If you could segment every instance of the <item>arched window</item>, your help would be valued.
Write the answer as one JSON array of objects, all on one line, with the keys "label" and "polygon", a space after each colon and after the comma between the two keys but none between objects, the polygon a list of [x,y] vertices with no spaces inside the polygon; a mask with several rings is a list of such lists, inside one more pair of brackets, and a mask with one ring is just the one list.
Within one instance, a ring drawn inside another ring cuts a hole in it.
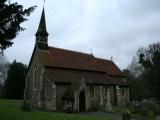
[{"label": "arched window", "polygon": [[93,99],[94,99],[95,95],[94,86],[90,86],[90,98]]},{"label": "arched window", "polygon": [[53,82],[52,89],[52,98],[56,98],[56,86]]},{"label": "arched window", "polygon": [[52,109],[55,110],[56,110],[56,100],[54,98],[52,101]]},{"label": "arched window", "polygon": [[125,94],[125,89],[123,88],[121,88],[121,95],[124,96]]},{"label": "arched window", "polygon": [[104,89],[104,98],[107,98],[107,94],[109,89],[108,86],[105,86]]},{"label": "arched window", "polygon": [[37,88],[37,66],[36,63],[33,69],[33,87],[34,89]]},{"label": "arched window", "polygon": [[46,86],[47,92],[46,90],[47,94],[47,97],[51,97],[51,93],[50,95],[51,91],[50,86],[51,88],[50,83],[49,81],[46,82]]},{"label": "arched window", "polygon": [[56,110],[56,86],[54,82],[52,85],[52,109],[55,110]]},{"label": "arched window", "polygon": [[43,79],[44,69],[42,69],[40,76],[40,82],[39,83],[40,89],[42,89]]}]

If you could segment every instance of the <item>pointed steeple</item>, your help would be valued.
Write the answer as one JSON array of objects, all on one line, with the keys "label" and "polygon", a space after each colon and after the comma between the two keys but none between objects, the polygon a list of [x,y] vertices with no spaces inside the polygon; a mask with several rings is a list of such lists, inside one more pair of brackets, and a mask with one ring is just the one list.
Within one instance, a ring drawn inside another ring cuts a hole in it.
[{"label": "pointed steeple", "polygon": [[39,34],[49,35],[48,34],[48,33],[46,29],[46,25],[45,14],[44,7],[43,9],[40,21],[38,29],[36,35]]},{"label": "pointed steeple", "polygon": [[35,35],[36,35],[36,46],[40,49],[48,50],[48,33],[46,27],[45,14],[44,7],[43,9],[40,21],[38,29]]}]

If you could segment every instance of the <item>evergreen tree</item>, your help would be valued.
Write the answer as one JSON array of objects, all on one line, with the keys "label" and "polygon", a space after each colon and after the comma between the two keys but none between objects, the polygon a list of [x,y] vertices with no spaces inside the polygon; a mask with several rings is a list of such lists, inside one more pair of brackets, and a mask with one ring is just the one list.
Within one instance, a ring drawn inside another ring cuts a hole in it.
[{"label": "evergreen tree", "polygon": [[5,95],[7,98],[16,99],[22,99],[23,97],[25,85],[25,75],[27,70],[27,66],[21,63],[14,61],[10,66],[8,73],[8,75],[7,79],[5,83]]},{"label": "evergreen tree", "polygon": [[159,98],[160,100],[160,90],[159,92],[160,84],[160,73],[159,75],[160,69],[160,43],[155,43],[157,44],[151,44],[147,47],[141,47],[137,52],[136,61],[134,58],[132,62],[128,67],[129,72],[130,70],[130,74],[129,79],[131,84],[130,88],[130,95],[132,95],[132,99],[136,100],[140,100],[144,98],[150,98],[154,97],[155,98]]},{"label": "evergreen tree", "polygon": [[27,9],[23,9],[23,6],[18,4],[17,2],[15,3],[10,4],[10,3],[6,1],[8,0],[0,0],[0,49],[3,50],[12,45],[13,44],[12,40],[17,36],[19,32],[24,30],[24,28],[19,25],[27,20],[26,16],[27,17],[28,16],[34,11],[35,7],[36,6],[30,7]]},{"label": "evergreen tree", "polygon": [[143,78],[146,82],[146,83],[148,86],[150,93],[150,97],[153,97],[160,98],[160,89],[159,91],[160,85],[160,43],[156,43],[158,44],[152,44],[147,47],[148,48],[143,48],[139,49],[138,54],[139,59],[139,63],[143,66],[144,70],[143,74]]}]

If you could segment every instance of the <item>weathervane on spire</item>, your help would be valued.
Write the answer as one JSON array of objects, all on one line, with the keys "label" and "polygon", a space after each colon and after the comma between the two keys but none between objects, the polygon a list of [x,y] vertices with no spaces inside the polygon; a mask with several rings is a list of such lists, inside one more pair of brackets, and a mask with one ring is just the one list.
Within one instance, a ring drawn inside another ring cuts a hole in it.
[{"label": "weathervane on spire", "polygon": [[45,5],[45,0],[44,0],[43,4],[43,8]]},{"label": "weathervane on spire", "polygon": [[8,2],[9,6],[11,2],[10,1],[10,0]]},{"label": "weathervane on spire", "polygon": [[111,61],[113,61],[113,56],[111,56]]},{"label": "weathervane on spire", "polygon": [[93,55],[93,49],[91,47],[91,55]]}]

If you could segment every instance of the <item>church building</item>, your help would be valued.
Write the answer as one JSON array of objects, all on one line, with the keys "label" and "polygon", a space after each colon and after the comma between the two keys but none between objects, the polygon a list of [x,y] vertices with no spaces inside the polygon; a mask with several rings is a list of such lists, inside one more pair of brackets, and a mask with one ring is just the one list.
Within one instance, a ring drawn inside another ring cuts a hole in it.
[{"label": "church building", "polygon": [[112,60],[109,60],[98,58],[91,54],[83,53],[69,50],[60,48],[52,47],[48,45],[48,33],[46,28],[45,13],[43,9],[38,29],[35,35],[36,37],[35,45],[28,68],[25,80],[26,80],[25,87],[24,95],[24,99],[30,103],[32,107],[38,108],[55,111],[67,111],[71,112],[92,111],[107,111],[112,110],[112,105],[125,105],[129,100],[129,86],[126,77],[123,73]]}]

